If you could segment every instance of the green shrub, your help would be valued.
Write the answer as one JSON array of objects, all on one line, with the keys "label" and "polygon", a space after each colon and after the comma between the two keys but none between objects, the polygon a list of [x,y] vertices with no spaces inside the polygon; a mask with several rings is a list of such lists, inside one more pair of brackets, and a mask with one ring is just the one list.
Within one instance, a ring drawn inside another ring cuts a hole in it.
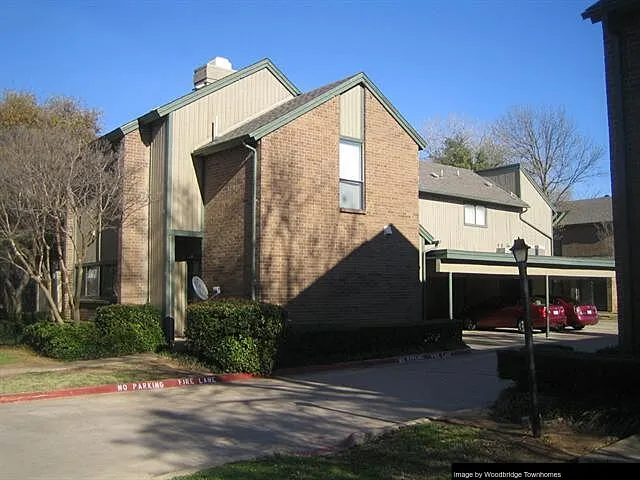
[{"label": "green shrub", "polygon": [[221,372],[240,372],[255,373],[260,372],[260,359],[259,350],[257,344],[253,338],[241,336],[237,337],[230,336],[225,338],[213,348],[213,353],[215,357],[215,362]]},{"label": "green shrub", "polygon": [[277,352],[284,325],[284,311],[279,306],[240,299],[226,299],[222,300],[212,300],[187,306],[187,327],[185,332],[189,351],[204,362],[229,372],[270,373],[274,366]]},{"label": "green shrub", "polygon": [[23,343],[24,337],[24,331],[25,327],[41,321],[45,321],[49,319],[49,312],[25,312],[27,313],[15,314],[4,314],[0,316],[0,345],[15,345]]},{"label": "green shrub", "polygon": [[60,324],[52,322],[41,322],[25,327],[24,342],[43,355],[54,358],[65,360],[89,359],[102,357],[101,336],[95,325],[90,322]]},{"label": "green shrub", "polygon": [[143,352],[156,351],[166,344],[161,324],[161,315],[158,309],[149,305],[136,305],[114,304],[100,307],[96,311],[95,324],[102,336],[102,347],[105,355],[120,356]]},{"label": "green shrub", "polygon": [[149,306],[125,305],[108,305],[97,309],[95,321],[75,323],[40,322],[26,327],[24,331],[24,342],[43,355],[54,358],[66,360],[88,359],[126,355],[157,350],[166,343],[160,324],[160,314],[157,309]]},{"label": "green shrub", "polygon": [[[541,392],[560,394],[570,393],[576,395],[600,392],[611,398],[619,397],[640,396],[640,358],[609,353],[597,353],[573,351],[572,349],[543,347],[537,346],[534,350],[535,366],[538,389]],[[507,349],[497,351],[498,361],[498,373],[500,378],[513,380],[520,390],[528,390],[528,358],[525,349]]]}]

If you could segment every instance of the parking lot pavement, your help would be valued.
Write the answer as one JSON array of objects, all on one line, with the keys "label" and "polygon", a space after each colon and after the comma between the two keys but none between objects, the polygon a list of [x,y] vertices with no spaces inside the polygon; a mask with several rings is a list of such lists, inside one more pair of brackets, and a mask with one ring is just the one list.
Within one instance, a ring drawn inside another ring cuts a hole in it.
[{"label": "parking lot pavement", "polygon": [[[618,332],[617,317],[609,315],[604,315],[597,325],[586,326],[583,330],[573,330],[570,326],[560,332],[550,331],[548,337],[546,332],[536,331],[533,336],[534,344],[557,343],[570,346],[576,350],[585,351],[594,351],[611,346],[616,346],[618,342]],[[493,330],[463,330],[463,341],[473,350],[481,350],[518,347],[524,345],[524,335],[517,332],[515,328],[502,328]]]}]

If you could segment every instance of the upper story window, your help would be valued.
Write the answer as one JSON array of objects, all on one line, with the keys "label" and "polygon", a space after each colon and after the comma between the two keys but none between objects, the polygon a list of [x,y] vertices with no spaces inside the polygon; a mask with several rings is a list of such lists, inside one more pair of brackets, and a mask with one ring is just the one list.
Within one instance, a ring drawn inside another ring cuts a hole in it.
[{"label": "upper story window", "polygon": [[340,197],[340,208],[352,210],[364,210],[364,180],[362,152],[362,144],[356,141],[340,140],[339,157]]},{"label": "upper story window", "polygon": [[479,205],[464,205],[464,225],[481,226],[486,227],[486,207]]}]

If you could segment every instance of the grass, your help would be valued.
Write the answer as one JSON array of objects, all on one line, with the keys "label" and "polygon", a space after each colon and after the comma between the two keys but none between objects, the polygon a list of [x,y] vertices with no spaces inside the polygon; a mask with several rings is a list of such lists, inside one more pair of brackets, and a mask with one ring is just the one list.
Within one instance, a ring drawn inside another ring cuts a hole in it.
[{"label": "grass", "polygon": [[[172,354],[147,354],[143,356],[127,357],[121,360],[109,360],[94,362],[72,362],[68,363],[45,358],[39,356],[26,347],[0,347],[0,394],[45,391],[87,386],[172,378],[196,374],[211,373],[209,368],[189,357]],[[15,369],[20,366],[20,371]]]},{"label": "grass", "polygon": [[[187,476],[177,477],[173,480],[254,480],[279,479],[318,480],[330,478],[338,480],[365,479],[421,480],[449,480],[451,476],[451,464],[471,462],[566,462],[585,452],[579,449],[580,441],[564,442],[572,447],[574,452],[558,446],[558,436],[547,435],[535,440],[524,427],[508,427],[485,424],[479,426],[466,424],[462,421],[434,422],[405,427],[376,439],[335,454],[321,456],[277,455],[251,461],[246,461],[223,465]],[[602,440],[597,443],[592,439],[587,450],[606,443]]]},{"label": "grass", "polygon": [[35,367],[39,367],[57,365],[63,363],[58,361],[44,357],[38,355],[28,348],[23,346],[0,346],[0,375],[2,372],[2,367],[8,366],[11,367],[16,366]]}]

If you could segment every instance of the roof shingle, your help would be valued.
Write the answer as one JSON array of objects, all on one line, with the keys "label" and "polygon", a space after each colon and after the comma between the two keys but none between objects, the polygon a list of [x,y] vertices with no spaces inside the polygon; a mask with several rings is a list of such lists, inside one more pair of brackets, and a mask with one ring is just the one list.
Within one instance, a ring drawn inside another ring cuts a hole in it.
[{"label": "roof shingle", "polygon": [[529,205],[513,194],[507,192],[492,182],[482,177],[471,170],[429,162],[421,161],[419,171],[419,188],[420,192],[449,197],[472,200],[492,204],[526,209]]},{"label": "roof shingle", "polygon": [[559,211],[567,214],[557,223],[560,225],[572,225],[593,223],[608,222],[613,221],[612,206],[612,201],[611,197],[602,197],[598,198],[586,199],[563,202],[559,205]]}]

